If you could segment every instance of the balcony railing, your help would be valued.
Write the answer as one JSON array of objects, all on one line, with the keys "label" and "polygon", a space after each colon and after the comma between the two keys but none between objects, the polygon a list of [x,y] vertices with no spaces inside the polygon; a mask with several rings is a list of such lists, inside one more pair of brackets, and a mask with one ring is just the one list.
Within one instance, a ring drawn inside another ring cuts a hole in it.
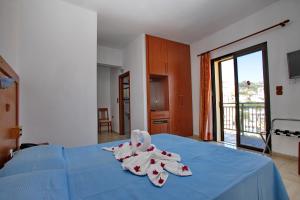
[{"label": "balcony railing", "polygon": [[[250,102],[248,103],[241,103],[239,104],[240,116],[240,126],[241,132],[242,134],[246,132],[249,133],[259,133],[265,130],[265,104],[262,102]],[[236,107],[235,103],[223,103],[224,123],[224,129],[229,130],[236,130]]]}]

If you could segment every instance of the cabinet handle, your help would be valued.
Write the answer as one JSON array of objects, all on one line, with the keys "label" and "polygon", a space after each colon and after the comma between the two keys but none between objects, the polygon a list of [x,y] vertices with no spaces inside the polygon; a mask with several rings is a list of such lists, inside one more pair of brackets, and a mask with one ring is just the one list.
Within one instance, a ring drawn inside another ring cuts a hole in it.
[{"label": "cabinet handle", "polygon": [[156,124],[167,124],[168,122],[168,120],[153,120],[153,122],[151,123]]}]

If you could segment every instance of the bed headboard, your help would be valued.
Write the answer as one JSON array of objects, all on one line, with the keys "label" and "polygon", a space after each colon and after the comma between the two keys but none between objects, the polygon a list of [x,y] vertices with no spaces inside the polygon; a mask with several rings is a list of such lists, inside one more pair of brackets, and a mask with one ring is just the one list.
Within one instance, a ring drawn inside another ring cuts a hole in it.
[{"label": "bed headboard", "polygon": [[14,79],[13,84],[9,88],[5,89],[0,89],[0,168],[2,168],[5,163],[10,159],[10,154],[11,150],[15,150],[19,148],[19,139],[21,132],[19,125],[19,78],[15,71],[11,68],[0,54],[0,77],[6,77]]}]

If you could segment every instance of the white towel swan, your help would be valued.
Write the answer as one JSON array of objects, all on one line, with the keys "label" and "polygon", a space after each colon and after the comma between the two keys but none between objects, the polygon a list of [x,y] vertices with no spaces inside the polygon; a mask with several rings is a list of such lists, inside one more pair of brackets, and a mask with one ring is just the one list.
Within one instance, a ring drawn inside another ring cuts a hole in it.
[{"label": "white towel swan", "polygon": [[164,185],[168,177],[167,171],[176,175],[181,176],[188,176],[192,175],[190,168],[180,163],[181,159],[180,155],[170,152],[160,150],[155,147],[155,145],[151,144],[151,137],[147,131],[134,130],[131,134],[131,142],[127,142],[119,145],[116,147],[104,147],[103,149],[114,153],[116,159],[122,162],[122,169],[127,170],[136,175],[142,176],[147,175],[150,181],[155,185],[159,187]]}]

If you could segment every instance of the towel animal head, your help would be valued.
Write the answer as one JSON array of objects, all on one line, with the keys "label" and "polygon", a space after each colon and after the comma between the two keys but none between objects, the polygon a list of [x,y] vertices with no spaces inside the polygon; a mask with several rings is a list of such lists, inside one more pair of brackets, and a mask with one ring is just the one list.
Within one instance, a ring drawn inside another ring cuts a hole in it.
[{"label": "towel animal head", "polygon": [[138,151],[137,150],[141,151],[145,151],[150,147],[151,143],[151,137],[147,131],[133,130],[131,133],[131,140],[133,151],[134,152]]}]

